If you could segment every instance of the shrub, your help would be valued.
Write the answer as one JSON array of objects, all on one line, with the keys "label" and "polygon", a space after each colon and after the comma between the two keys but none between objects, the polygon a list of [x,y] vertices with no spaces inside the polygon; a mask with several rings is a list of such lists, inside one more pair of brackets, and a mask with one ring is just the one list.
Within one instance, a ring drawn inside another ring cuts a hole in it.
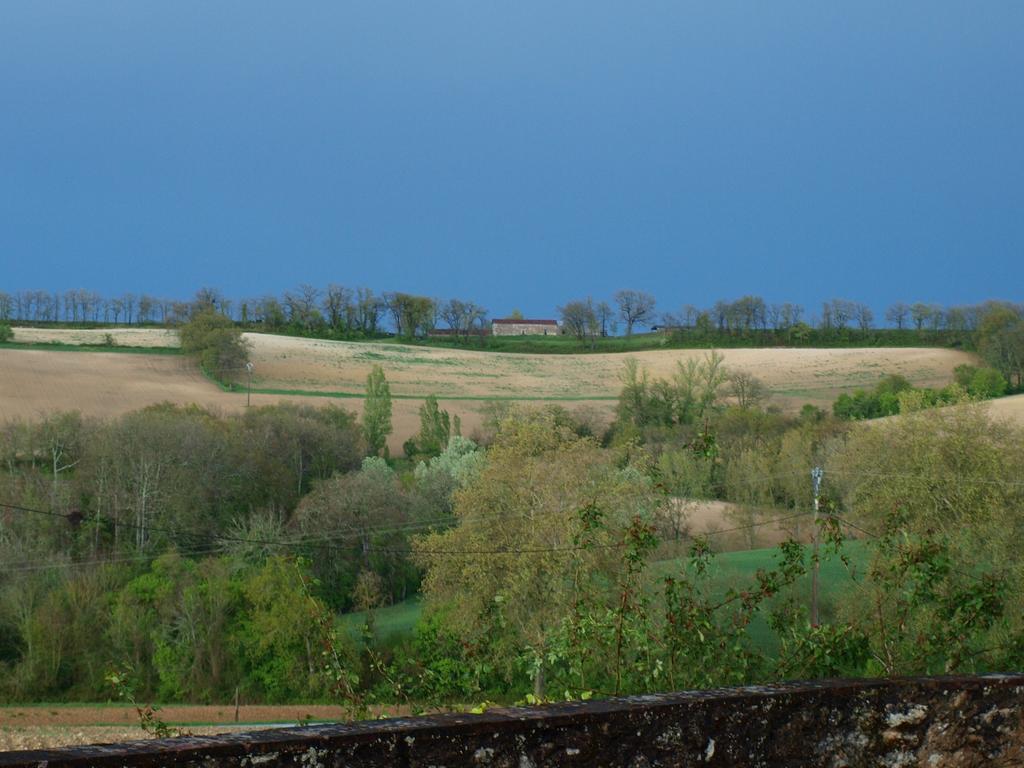
[{"label": "shrub", "polygon": [[998,370],[988,367],[975,370],[967,387],[970,394],[983,398],[989,398],[1000,397],[1006,393],[1008,384],[1006,380]]},{"label": "shrub", "polygon": [[0,323],[0,343],[11,341],[13,337],[13,331],[9,324],[5,323]]},{"label": "shrub", "polygon": [[249,345],[243,340],[241,332],[230,319],[212,310],[204,310],[194,315],[179,331],[183,352],[196,356],[204,370],[222,380],[236,378],[248,359]]},{"label": "shrub", "polygon": [[954,367],[954,376],[956,383],[965,389],[969,389],[973,378],[979,369],[975,366],[968,364],[962,364]]}]

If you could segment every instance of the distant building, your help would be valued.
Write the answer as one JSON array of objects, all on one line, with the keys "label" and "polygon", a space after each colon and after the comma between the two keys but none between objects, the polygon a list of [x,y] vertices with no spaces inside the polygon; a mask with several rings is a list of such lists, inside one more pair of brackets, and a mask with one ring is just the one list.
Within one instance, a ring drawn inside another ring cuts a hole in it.
[{"label": "distant building", "polygon": [[479,328],[474,327],[468,333],[463,330],[447,328],[435,328],[428,331],[427,337],[437,338],[471,336],[474,337],[485,336],[489,336],[492,332],[490,328]]},{"label": "distant building", "polygon": [[558,335],[560,331],[557,321],[546,319],[540,320],[511,318],[509,319],[497,319],[492,321],[492,334],[496,336],[531,335]]}]

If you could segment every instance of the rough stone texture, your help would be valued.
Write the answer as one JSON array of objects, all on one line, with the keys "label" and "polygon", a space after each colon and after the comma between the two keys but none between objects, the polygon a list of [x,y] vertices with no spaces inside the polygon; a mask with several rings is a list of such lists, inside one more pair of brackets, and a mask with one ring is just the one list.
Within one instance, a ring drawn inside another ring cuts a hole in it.
[{"label": "rough stone texture", "polygon": [[829,681],[652,695],[541,707],[492,710],[482,715],[449,715],[263,731],[214,737],[198,737],[59,750],[0,753],[1,767],[174,766],[201,768],[275,766],[342,768],[491,766],[495,768],[539,768],[543,766],[622,766],[632,768],[664,766],[850,766],[965,768],[972,766],[1024,766],[1024,674],[873,681]]},{"label": "rough stone texture", "polygon": [[560,328],[555,320],[531,320],[527,319],[521,320],[501,319],[503,320],[492,320],[491,333],[496,336],[543,335],[559,335]]}]

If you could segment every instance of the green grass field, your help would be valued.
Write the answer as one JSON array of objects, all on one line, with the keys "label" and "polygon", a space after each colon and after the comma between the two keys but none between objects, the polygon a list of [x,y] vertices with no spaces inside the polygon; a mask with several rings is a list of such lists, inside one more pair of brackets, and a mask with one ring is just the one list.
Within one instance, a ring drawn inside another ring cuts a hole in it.
[{"label": "green grass field", "polygon": [[[485,395],[442,395],[438,398],[445,401],[462,401],[485,402],[501,401],[518,402],[568,402],[591,401],[618,401],[618,396],[571,396]],[[322,397],[340,399],[365,399],[365,393],[360,393],[280,388],[252,387],[251,393],[268,395],[314,397]],[[394,400],[425,400],[430,393],[421,394],[391,393],[390,397]],[[233,386],[221,386],[227,391],[245,392],[245,384],[237,384]]]},{"label": "green grass field", "polygon": [[[375,635],[384,642],[396,641],[411,635],[422,614],[422,600],[417,596],[397,604],[379,609],[374,613]],[[343,615],[340,619],[341,624],[354,640],[359,640],[366,620],[366,612],[354,612]]]},{"label": "green grass field", "polygon": [[[844,546],[844,551],[850,562],[854,574],[835,555],[821,561],[819,575],[820,614],[826,621],[833,616],[837,598],[846,591],[854,587],[853,575],[859,579],[865,568],[869,557],[869,550],[863,542],[847,541]],[[769,570],[779,561],[779,552],[777,548],[722,553],[712,560],[711,573],[715,591],[723,596],[730,587],[739,587],[755,583],[755,576],[758,570]],[[777,651],[777,639],[770,629],[763,613],[750,622],[749,633],[754,644],[767,654],[771,655]],[[805,565],[809,572],[792,586],[798,600],[802,596],[809,604],[811,592],[811,547],[805,547]],[[681,560],[657,562],[652,569],[653,574],[663,578],[684,566]]]},{"label": "green grass field", "polygon": [[471,349],[496,352],[542,354],[574,354],[634,352],[663,349],[687,349],[789,347],[845,348],[856,347],[941,347],[973,348],[974,339],[970,332],[955,332],[882,328],[865,331],[850,328],[841,330],[809,329],[803,336],[795,336],[785,331],[755,329],[743,332],[713,331],[703,333],[691,330],[671,333],[652,332],[634,333],[632,337],[618,336],[599,337],[592,341],[582,341],[572,336],[498,336],[476,337],[463,341],[445,337],[421,339],[383,338],[378,342],[446,348]]},{"label": "green grass field", "polygon": [[633,352],[665,348],[668,338],[661,333],[636,333],[631,338],[621,337],[605,337],[596,339],[592,342],[583,342],[572,336],[489,336],[482,339],[478,337],[464,342],[446,338],[432,338],[417,340],[391,338],[381,339],[381,343],[390,343],[429,347],[448,348],[524,354],[581,354],[594,353]]},{"label": "green grass field", "polygon": [[35,350],[73,352],[101,352],[158,355],[183,355],[182,349],[176,347],[123,346],[100,344],[69,344],[58,342],[0,342],[0,349]]}]

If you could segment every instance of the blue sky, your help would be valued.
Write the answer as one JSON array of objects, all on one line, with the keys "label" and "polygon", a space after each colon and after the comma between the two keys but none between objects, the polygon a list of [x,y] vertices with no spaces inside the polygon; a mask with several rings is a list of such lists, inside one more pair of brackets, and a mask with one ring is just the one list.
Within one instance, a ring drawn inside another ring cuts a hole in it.
[{"label": "blue sky", "polygon": [[0,7],[0,290],[88,288],[109,294],[130,291],[182,298],[206,284],[237,298],[327,282],[476,299],[499,316],[514,307],[547,316],[568,299],[631,287],[652,291],[664,310],[752,293],[813,307],[832,296],[866,301],[880,310],[895,299],[964,303],[995,297],[1020,300],[1024,265],[1024,2],[633,2],[303,2],[6,2]]}]

